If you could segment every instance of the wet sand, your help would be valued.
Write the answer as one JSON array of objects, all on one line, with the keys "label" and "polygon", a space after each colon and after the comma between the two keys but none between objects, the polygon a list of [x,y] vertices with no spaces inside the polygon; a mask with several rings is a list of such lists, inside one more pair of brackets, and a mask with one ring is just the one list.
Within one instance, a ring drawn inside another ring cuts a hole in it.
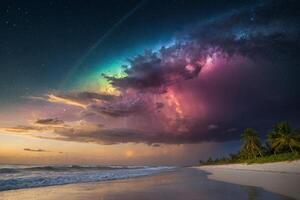
[{"label": "wet sand", "polygon": [[181,168],[176,171],[164,173],[157,175],[125,180],[119,180],[93,183],[75,184],[37,188],[15,190],[0,192],[0,200],[31,200],[35,199],[42,200],[54,200],[58,199],[69,200],[120,200],[145,200],[149,199],[158,200],[197,200],[230,200],[235,199],[244,200],[267,199],[284,200],[293,199],[286,196],[270,192],[258,187],[249,186],[208,179],[211,174],[203,171],[198,168]]},{"label": "wet sand", "polygon": [[295,198],[296,199],[300,199],[300,161],[294,161],[292,162],[284,162],[261,164],[253,164],[249,165],[245,164],[237,164],[219,165],[205,166],[197,167],[198,169],[203,170],[209,173],[208,178],[211,180],[221,181],[236,184],[242,185],[259,187],[271,192],[276,193]]}]

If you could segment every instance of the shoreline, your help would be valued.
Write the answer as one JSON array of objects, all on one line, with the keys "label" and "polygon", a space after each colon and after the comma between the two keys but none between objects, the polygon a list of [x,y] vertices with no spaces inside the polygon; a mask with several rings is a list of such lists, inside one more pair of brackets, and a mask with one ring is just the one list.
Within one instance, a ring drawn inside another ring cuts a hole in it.
[{"label": "shoreline", "polygon": [[149,176],[130,179],[107,181],[102,182],[86,183],[73,184],[57,186],[52,186],[36,188],[15,190],[0,192],[0,199],[7,200],[21,200],[25,199],[32,200],[39,197],[39,200],[54,200],[58,199],[71,200],[83,200],[87,199],[92,200],[106,199],[115,200],[142,200],[140,199],[149,200],[166,200],[164,199],[181,200],[183,199],[198,200],[200,196],[202,200],[217,200],[222,199],[226,200],[237,199],[250,199],[254,196],[259,199],[266,200],[270,199],[287,200],[289,196],[275,193],[267,191],[260,187],[244,186],[237,184],[207,179],[210,173],[189,167],[185,168],[181,168],[175,171],[162,173]]},{"label": "shoreline", "polygon": [[193,168],[209,173],[208,179],[213,180],[242,185],[249,186],[260,187],[268,191],[297,199],[300,199],[300,191],[298,185],[300,181],[300,159],[295,161],[290,161],[278,162],[259,164],[235,164],[213,165],[209,165],[194,167]]}]

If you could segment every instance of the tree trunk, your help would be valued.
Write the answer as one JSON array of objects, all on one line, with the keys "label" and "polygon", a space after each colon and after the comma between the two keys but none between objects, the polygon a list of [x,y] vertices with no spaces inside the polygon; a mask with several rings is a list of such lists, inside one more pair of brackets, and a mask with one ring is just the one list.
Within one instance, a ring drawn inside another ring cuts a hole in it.
[{"label": "tree trunk", "polygon": [[262,154],[260,150],[258,150],[260,157],[262,157]]},{"label": "tree trunk", "polygon": [[294,153],[294,151],[291,145],[289,143],[289,147],[292,153]]}]

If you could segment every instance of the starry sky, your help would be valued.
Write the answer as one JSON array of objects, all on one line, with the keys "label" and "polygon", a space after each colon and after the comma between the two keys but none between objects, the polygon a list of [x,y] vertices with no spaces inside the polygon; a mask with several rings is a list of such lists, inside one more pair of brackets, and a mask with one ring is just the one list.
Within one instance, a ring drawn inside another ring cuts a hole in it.
[{"label": "starry sky", "polygon": [[38,1],[4,0],[0,4],[0,163],[52,163],[56,164],[73,163],[128,164],[193,164],[210,156],[216,157],[235,151],[239,148],[239,137],[243,129],[250,127],[257,129],[263,139],[274,123],[287,119],[295,128],[300,128],[300,83],[299,76],[300,72],[299,3],[295,1],[196,1],[174,0],[158,1],[116,0],[108,1],[80,0],[76,1],[66,0]]}]

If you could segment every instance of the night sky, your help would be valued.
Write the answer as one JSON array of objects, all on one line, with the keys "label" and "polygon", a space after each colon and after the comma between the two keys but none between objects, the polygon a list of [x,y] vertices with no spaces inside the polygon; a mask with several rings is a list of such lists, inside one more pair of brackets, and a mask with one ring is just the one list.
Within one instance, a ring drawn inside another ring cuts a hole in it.
[{"label": "night sky", "polygon": [[[0,2],[0,158],[3,163],[124,163],[148,163],[185,164],[196,163],[199,159],[231,152],[239,149],[239,137],[244,128],[251,127],[257,129],[263,139],[276,121],[290,121],[293,127],[300,128],[300,55],[299,3],[295,1],[186,1],[182,0],[164,1],[109,1],[77,0],[37,1],[5,0]],[[160,161],[167,157],[171,158],[167,161]]]},{"label": "night sky", "polygon": [[[235,8],[236,4],[227,2],[219,3],[213,2],[209,4],[200,2],[196,3],[181,1],[150,1],[118,1],[100,2],[90,1],[1,1],[1,55],[1,101],[5,102],[15,100],[22,95],[28,95],[54,89],[61,89],[61,82],[65,82],[66,76],[91,47],[108,32],[110,32],[101,43],[81,64],[66,85],[72,87],[83,73],[93,73],[97,70],[109,67],[110,63],[117,61],[121,62],[128,57],[140,53],[145,49],[150,49],[172,40],[175,34],[191,22],[199,20],[205,20],[214,14]],[[139,8],[114,29],[110,31],[114,26],[135,8]]]}]

